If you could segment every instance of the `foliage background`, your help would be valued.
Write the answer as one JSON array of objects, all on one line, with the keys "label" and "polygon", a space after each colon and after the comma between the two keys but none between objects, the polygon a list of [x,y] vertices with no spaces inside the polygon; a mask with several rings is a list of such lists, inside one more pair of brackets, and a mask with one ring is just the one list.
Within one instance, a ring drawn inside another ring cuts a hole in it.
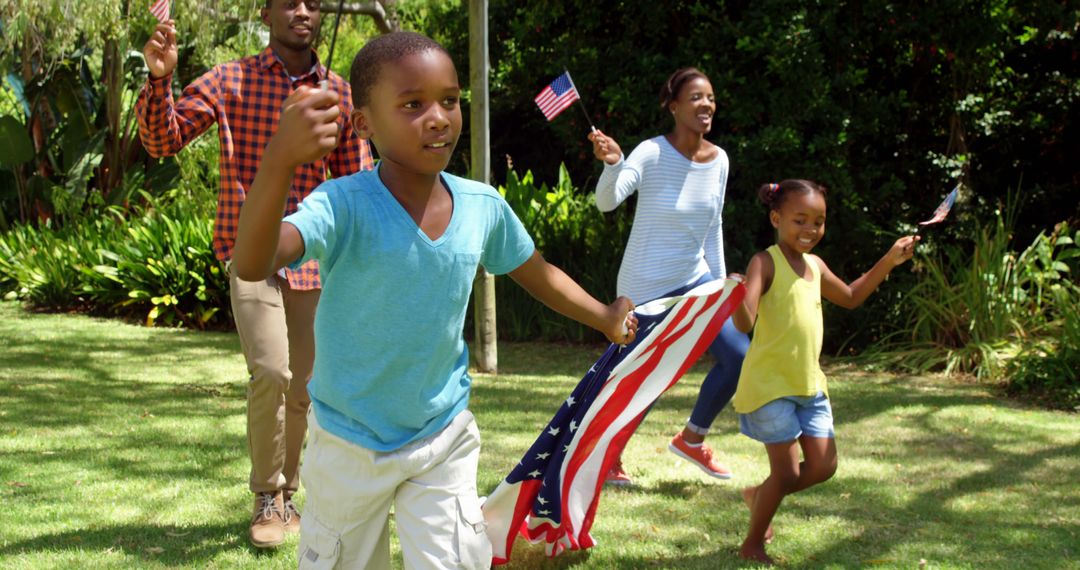
[{"label": "foliage background", "polygon": [[[925,231],[918,261],[903,268],[863,307],[853,313],[826,306],[826,352],[892,354],[894,362],[999,377],[1004,373],[1039,386],[1063,377],[1078,400],[1080,358],[1065,339],[1076,339],[1078,186],[1080,67],[1080,5],[1060,0],[953,0],[931,3],[765,0],[750,2],[569,0],[526,3],[492,0],[489,7],[493,178],[548,257],[600,298],[611,298],[634,203],[604,215],[592,208],[591,190],[600,169],[584,139],[589,127],[578,105],[547,123],[531,100],[563,68],[571,70],[593,123],[630,150],[641,140],[670,130],[670,121],[655,99],[660,84],[677,67],[696,65],[710,76],[719,101],[712,140],[726,149],[732,162],[724,217],[727,265],[736,270],[773,239],[753,191],[759,184],[787,177],[811,177],[830,187],[829,233],[817,250],[837,274],[850,280],[865,271],[897,236],[912,231],[958,180],[964,189],[949,221]],[[150,160],[134,133],[133,101],[147,74],[139,52],[154,24],[142,1],[104,0],[91,6],[76,0],[0,0],[0,175],[0,291],[39,306],[126,315],[147,323],[213,327],[229,325],[227,290],[207,246],[216,180],[217,141],[210,134],[170,160]],[[180,62],[172,86],[177,91],[213,64],[258,51],[268,39],[257,15],[261,0],[173,1],[180,40]],[[463,80],[469,76],[467,4],[462,0],[404,0],[394,3],[402,28],[425,32],[448,47]],[[599,336],[544,309],[507,280],[499,285],[499,325],[502,338],[592,340]],[[378,32],[367,18],[345,17],[331,67],[346,76],[354,51]],[[151,271],[167,255],[182,256],[186,271]],[[462,142],[449,170],[467,174],[470,149]],[[327,15],[320,53],[325,59],[332,16]],[[973,302],[1008,312],[966,310]],[[985,290],[1017,301],[997,304]]]},{"label": "foliage background", "polygon": [[[574,0],[528,3],[495,0],[490,3],[492,155],[531,169],[538,180],[553,183],[563,162],[575,184],[588,192],[600,172],[585,138],[589,128],[578,105],[547,124],[531,98],[565,68],[570,70],[595,125],[617,139],[626,153],[642,140],[670,130],[670,120],[658,105],[659,86],[677,67],[697,66],[710,76],[719,102],[711,139],[727,150],[732,162],[724,219],[728,267],[742,268],[754,252],[772,243],[772,234],[753,192],[762,183],[790,177],[812,178],[830,187],[829,235],[817,250],[837,274],[852,279],[866,270],[895,238],[928,215],[959,179],[966,184],[961,204],[948,227],[934,230],[928,239],[945,244],[965,243],[979,218],[991,216],[1010,191],[1022,191],[1024,203],[1013,228],[1022,244],[1056,223],[1080,218],[1075,157],[1080,155],[1080,62],[1077,36],[1080,7],[1068,1],[953,1],[929,3],[767,0],[752,2]],[[828,348],[861,347],[881,337],[903,289],[911,286],[915,278],[900,271],[886,288],[858,313],[833,310],[826,315]],[[468,75],[466,2],[431,2],[401,16],[405,25],[431,34],[450,48],[464,78]],[[496,181],[505,178],[505,161],[493,160]]]}]

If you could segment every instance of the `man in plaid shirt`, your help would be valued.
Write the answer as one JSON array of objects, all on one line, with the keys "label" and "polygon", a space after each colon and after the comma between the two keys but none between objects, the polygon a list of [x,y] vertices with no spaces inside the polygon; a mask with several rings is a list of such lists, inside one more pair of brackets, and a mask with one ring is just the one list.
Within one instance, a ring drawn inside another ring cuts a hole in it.
[{"label": "man in plaid shirt", "polygon": [[[296,169],[284,215],[296,211],[298,203],[326,178],[327,169],[336,177],[373,167],[369,146],[349,127],[348,118],[352,110],[350,84],[321,65],[312,46],[320,25],[320,0],[266,0],[260,16],[270,31],[269,45],[261,53],[215,66],[184,89],[181,98],[174,100],[170,80],[178,59],[174,20],[159,24],[143,50],[150,75],[136,104],[140,137],[150,155],[157,157],[173,155],[217,122],[220,145],[220,181],[213,241],[216,256],[229,267],[240,209],[256,173],[265,146],[277,127],[282,105],[289,94],[302,85],[315,85],[322,80],[340,95],[339,145],[328,157]],[[231,301],[236,325],[249,371],[247,428],[251,461],[250,488],[256,495],[249,538],[256,547],[273,547],[283,542],[285,533],[299,530],[299,515],[290,498],[299,486],[298,465],[307,426],[306,415],[310,400],[305,386],[311,375],[314,357],[313,321],[320,290],[318,267],[314,260],[297,271],[285,270],[263,282],[247,282],[230,275]]]}]

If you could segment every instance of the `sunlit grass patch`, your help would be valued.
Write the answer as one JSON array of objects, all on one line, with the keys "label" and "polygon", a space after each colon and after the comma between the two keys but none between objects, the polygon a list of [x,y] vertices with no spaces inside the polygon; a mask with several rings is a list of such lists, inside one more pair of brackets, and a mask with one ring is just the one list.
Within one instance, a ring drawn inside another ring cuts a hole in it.
[{"label": "sunlit grass patch", "polygon": [[[78,316],[25,313],[9,302],[0,304],[0,497],[5,510],[0,552],[1,568],[296,568],[296,536],[272,552],[250,548],[246,537],[250,501],[244,415],[246,372],[235,335],[145,328]],[[923,559],[927,568],[1069,568],[1080,553],[1080,417],[1002,402],[990,386],[950,381],[941,377],[876,374],[839,362],[827,367],[836,418],[839,470],[831,481],[785,500],[776,519],[777,538],[769,551],[785,566],[801,568],[917,568]],[[603,491],[593,531],[598,547],[548,560],[542,546],[517,541],[509,568],[694,569],[749,568],[735,556],[749,519],[738,490],[759,483],[769,472],[762,446],[737,433],[736,416],[728,407],[719,415],[708,441],[735,474],[730,482],[710,478],[667,450],[668,441],[685,423],[709,364],[699,363],[655,405],[625,449],[624,462],[636,486]],[[603,348],[599,346],[502,343],[498,375],[476,374],[471,405],[482,431],[479,492],[489,494],[516,463]]]}]

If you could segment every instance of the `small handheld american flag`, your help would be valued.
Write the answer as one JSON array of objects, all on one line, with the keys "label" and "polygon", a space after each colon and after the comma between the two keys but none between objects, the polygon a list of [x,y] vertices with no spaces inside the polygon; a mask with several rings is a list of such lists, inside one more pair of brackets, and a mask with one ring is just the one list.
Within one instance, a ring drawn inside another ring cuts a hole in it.
[{"label": "small handheld american flag", "polygon": [[958,195],[959,185],[957,185],[947,196],[941,204],[935,210],[931,219],[918,223],[923,226],[941,222],[946,218]]},{"label": "small handheld american flag", "polygon": [[556,78],[537,95],[534,100],[548,121],[552,120],[575,101],[581,99],[568,71]]},{"label": "small handheld american flag", "polygon": [[156,0],[150,5],[149,10],[154,17],[161,23],[164,23],[170,19],[170,0]]}]

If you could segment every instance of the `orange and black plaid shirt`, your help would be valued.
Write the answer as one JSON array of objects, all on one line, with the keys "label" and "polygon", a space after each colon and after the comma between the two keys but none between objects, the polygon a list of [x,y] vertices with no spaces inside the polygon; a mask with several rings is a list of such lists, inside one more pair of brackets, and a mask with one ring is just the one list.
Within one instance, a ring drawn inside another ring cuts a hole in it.
[{"label": "orange and black plaid shirt", "polygon": [[[148,80],[141,92],[136,105],[140,137],[150,155],[157,157],[174,155],[217,121],[220,146],[220,180],[213,243],[216,256],[221,262],[230,259],[237,231],[240,209],[256,173],[265,147],[277,128],[283,102],[299,85],[316,85],[328,72],[317,60],[311,71],[297,78],[291,78],[280,60],[268,46],[259,54],[215,66],[184,89],[180,99],[174,102],[171,87],[171,76]],[[352,107],[350,85],[339,76],[329,72],[329,87],[341,95],[340,137],[338,147],[325,158],[299,167],[294,175],[285,211],[286,215],[296,211],[298,204],[326,179],[327,170],[337,177],[372,168],[373,162],[367,142],[356,135],[348,122]],[[311,260],[296,271],[284,270],[291,288],[299,290],[319,289],[320,285],[317,262]]]}]

